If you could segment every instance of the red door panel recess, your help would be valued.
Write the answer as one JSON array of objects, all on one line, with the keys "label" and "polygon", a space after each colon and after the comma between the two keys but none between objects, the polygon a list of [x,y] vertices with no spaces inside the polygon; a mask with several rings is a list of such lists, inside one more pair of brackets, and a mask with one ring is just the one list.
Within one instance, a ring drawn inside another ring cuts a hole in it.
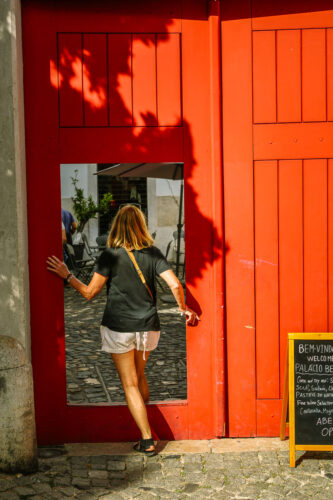
[{"label": "red door panel recess", "polygon": [[333,130],[332,126],[333,30],[333,11],[327,2],[289,2],[278,2],[278,6],[259,0],[252,1],[239,2],[225,1],[223,10],[222,32],[225,222],[225,240],[229,251],[226,256],[226,281],[229,417],[229,436],[273,436],[279,434],[279,426],[287,333],[301,331],[330,331],[332,327],[332,279],[328,271],[332,265],[333,246],[331,222],[332,218],[332,186]]},{"label": "red door panel recess", "polygon": [[221,264],[222,228],[214,226],[213,213],[221,202],[221,185],[212,181],[212,144],[209,136],[211,107],[218,110],[210,96],[210,40],[206,1],[170,1],[153,3],[128,0],[120,2],[43,2],[36,0],[23,0],[23,33],[30,275],[31,323],[32,349],[38,440],[40,444],[82,441],[135,440],[139,435],[126,406],[66,406],[63,283],[45,270],[46,256],[55,253],[61,257],[60,204],[60,163],[153,162],[184,162],[185,178],[186,262],[187,294],[189,305],[203,311],[201,325],[187,331],[188,401],[152,405],[148,408],[155,436],[166,439],[211,438],[221,434],[223,426],[223,411],[216,402],[221,400],[222,380],[218,367],[222,352]]}]

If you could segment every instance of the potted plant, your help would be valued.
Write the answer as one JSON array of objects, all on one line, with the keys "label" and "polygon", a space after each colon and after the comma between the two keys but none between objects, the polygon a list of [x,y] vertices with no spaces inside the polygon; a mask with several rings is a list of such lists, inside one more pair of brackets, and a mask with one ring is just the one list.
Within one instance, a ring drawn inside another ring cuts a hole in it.
[{"label": "potted plant", "polygon": [[113,195],[110,193],[105,193],[98,204],[93,200],[92,195],[85,197],[83,189],[78,186],[79,179],[78,178],[78,171],[76,168],[75,172],[75,176],[71,178],[75,193],[73,197],[71,198],[73,203],[73,210],[78,223],[77,229],[77,233],[75,236],[75,243],[73,240],[73,245],[75,253],[77,259],[83,259],[84,244],[81,236],[84,229],[89,220],[97,217],[97,214],[105,214],[108,212],[113,201]]}]

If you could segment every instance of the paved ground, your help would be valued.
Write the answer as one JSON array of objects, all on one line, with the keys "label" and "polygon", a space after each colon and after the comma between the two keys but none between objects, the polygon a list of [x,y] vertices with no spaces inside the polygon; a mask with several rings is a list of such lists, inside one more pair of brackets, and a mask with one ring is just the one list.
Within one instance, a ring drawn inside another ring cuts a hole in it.
[{"label": "paved ground", "polygon": [[[103,499],[108,500],[134,499],[139,498],[145,500],[170,499],[248,499],[278,500],[284,498],[295,500],[307,499],[328,500],[333,498],[333,453],[299,453],[300,459],[296,469],[290,469],[288,451],[285,443],[280,444],[277,440],[258,439],[236,440],[223,439],[210,441],[159,443],[161,451],[159,455],[149,459],[130,451],[131,444],[71,445],[49,449],[40,449],[39,472],[29,475],[10,475],[0,474],[0,500],[32,499],[37,500],[76,498],[83,500]],[[58,457],[44,458],[49,454],[60,453]]]},{"label": "paved ground", "polygon": [[[125,400],[119,379],[109,354],[104,352],[100,351],[101,344],[99,328],[104,309],[106,298],[105,290],[92,301],[88,302],[71,287],[65,287],[64,294],[66,357],[67,389],[67,399],[69,404],[90,404],[124,402]],[[158,305],[161,322],[161,335],[158,348],[151,353],[146,369],[147,378],[150,388],[150,401],[183,399],[187,399],[186,358],[186,344],[185,321],[179,314],[174,302],[170,304],[162,300],[167,290],[158,288]]]}]

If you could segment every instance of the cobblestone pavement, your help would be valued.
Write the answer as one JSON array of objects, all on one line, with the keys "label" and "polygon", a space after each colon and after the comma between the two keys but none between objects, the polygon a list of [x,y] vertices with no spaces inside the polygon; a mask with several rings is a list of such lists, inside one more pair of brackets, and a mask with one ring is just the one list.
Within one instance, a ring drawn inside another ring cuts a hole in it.
[{"label": "cobblestone pavement", "polygon": [[[110,355],[100,350],[101,344],[99,326],[103,314],[106,298],[106,293],[105,289],[89,303],[71,287],[65,287],[64,295],[67,387],[67,401],[71,404],[90,404],[124,402],[125,400],[119,379]],[[187,399],[186,354],[186,344],[185,321],[179,314],[173,303],[165,303],[161,298],[165,297],[166,290],[159,287],[158,306],[161,323],[161,332],[160,341],[157,349],[151,352],[146,368],[146,373],[150,391],[150,401]]]},{"label": "cobblestone pavement", "polygon": [[[32,500],[76,498],[83,500],[100,499],[104,500],[141,499],[146,500],[169,499],[247,499],[278,500],[284,498],[295,500],[307,499],[326,500],[333,498],[333,453],[304,453],[295,469],[290,469],[288,451],[281,450],[214,453],[194,453],[160,454],[155,457],[149,458],[133,453],[121,455],[75,456],[68,453],[54,458],[39,458],[39,472],[28,475],[12,475],[0,474],[0,500],[28,499]],[[41,455],[45,455],[48,451],[65,452],[65,447],[58,447],[50,450],[41,449]]]}]

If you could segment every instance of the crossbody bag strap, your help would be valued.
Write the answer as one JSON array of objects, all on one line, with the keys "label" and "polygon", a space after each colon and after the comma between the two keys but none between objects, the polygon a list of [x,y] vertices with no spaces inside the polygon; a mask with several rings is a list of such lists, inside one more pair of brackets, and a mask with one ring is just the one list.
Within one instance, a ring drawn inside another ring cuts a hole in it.
[{"label": "crossbody bag strap", "polygon": [[139,266],[138,265],[136,260],[132,252],[131,252],[125,248],[125,249],[135,268],[141,280],[150,296],[153,301],[154,301],[152,293],[149,287]]}]

